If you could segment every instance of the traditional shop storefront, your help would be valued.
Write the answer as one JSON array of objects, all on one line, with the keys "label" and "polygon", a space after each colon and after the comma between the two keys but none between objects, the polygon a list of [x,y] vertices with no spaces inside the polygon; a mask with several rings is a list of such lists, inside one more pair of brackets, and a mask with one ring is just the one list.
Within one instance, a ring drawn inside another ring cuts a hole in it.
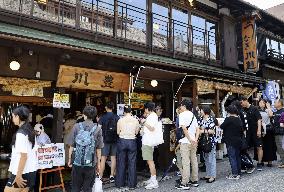
[{"label": "traditional shop storefront", "polygon": [[17,128],[13,125],[11,116],[13,108],[20,104],[28,105],[31,110],[30,119],[30,123],[34,124],[36,121],[36,115],[43,111],[47,109],[52,109],[52,99],[49,95],[48,92],[51,86],[51,81],[32,80],[23,78],[9,77],[0,77],[0,88],[1,86],[0,95],[0,102],[1,106],[0,111],[0,190],[2,185],[1,183],[7,181],[5,180],[8,176],[8,172],[9,160],[11,150],[10,146],[13,134],[16,132]]}]

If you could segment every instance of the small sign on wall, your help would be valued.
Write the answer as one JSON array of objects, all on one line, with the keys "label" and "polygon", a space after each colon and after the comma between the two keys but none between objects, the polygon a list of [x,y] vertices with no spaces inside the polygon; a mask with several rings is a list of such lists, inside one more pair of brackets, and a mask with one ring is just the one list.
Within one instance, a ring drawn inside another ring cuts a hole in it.
[{"label": "small sign on wall", "polygon": [[54,93],[53,102],[53,107],[56,108],[70,108],[70,101],[69,94],[66,94]]}]

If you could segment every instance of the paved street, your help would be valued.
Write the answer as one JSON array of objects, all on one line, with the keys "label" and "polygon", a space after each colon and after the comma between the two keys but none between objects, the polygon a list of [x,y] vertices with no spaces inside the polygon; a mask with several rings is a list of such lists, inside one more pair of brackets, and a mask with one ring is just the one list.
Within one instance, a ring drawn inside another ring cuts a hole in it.
[{"label": "paved street", "polygon": [[[226,177],[230,171],[229,165],[229,161],[218,162],[217,167],[218,173],[216,182],[212,184],[208,184],[204,181],[200,181],[200,186],[197,188],[192,187],[189,191],[196,192],[255,192],[284,192],[284,169],[279,169],[276,167],[271,168],[265,167],[262,172],[256,171],[250,175],[244,175],[239,181],[226,180],[225,176]],[[176,191],[181,191],[175,189],[174,186],[175,181],[175,177],[171,179],[160,183],[160,188],[155,190],[150,190],[153,192]],[[149,191],[144,189],[143,187],[140,187],[134,191],[140,192]],[[108,192],[113,192],[126,191],[128,190],[109,189]],[[205,176],[204,173],[200,173],[200,177]]]}]

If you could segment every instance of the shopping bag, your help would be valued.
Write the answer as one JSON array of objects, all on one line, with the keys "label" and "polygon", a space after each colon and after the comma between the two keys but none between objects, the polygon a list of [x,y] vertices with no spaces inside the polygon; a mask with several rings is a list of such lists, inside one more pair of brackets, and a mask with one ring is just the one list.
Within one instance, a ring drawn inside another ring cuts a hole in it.
[{"label": "shopping bag", "polygon": [[155,130],[152,132],[151,133],[149,136],[149,146],[150,146],[154,147],[164,143],[163,134],[163,126],[161,121],[158,121],[158,122],[155,127]]},{"label": "shopping bag", "polygon": [[102,183],[101,179],[98,177],[96,177],[94,185],[93,184],[92,192],[103,192]]}]

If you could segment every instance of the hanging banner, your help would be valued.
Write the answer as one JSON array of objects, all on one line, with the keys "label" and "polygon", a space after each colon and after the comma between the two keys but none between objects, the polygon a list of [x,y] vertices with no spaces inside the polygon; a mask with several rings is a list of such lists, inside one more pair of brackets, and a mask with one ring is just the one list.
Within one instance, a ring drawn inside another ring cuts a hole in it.
[{"label": "hanging banner", "polygon": [[129,75],[127,74],[110,72],[85,68],[67,66],[63,65],[61,65],[59,71],[57,82],[57,87],[73,88],[80,89],[97,90],[117,92],[128,92],[129,88]]},{"label": "hanging banner", "polygon": [[258,71],[259,69],[258,57],[257,50],[256,41],[255,18],[253,17],[243,17],[242,22],[242,36],[243,48],[243,52],[244,62],[243,60],[244,68],[244,72],[252,72],[254,73]]},{"label": "hanging banner", "polygon": [[40,169],[42,169],[51,168],[57,166],[65,166],[65,156],[64,143],[57,143],[55,144],[48,144],[37,148],[38,167]]},{"label": "hanging banner", "polygon": [[263,91],[263,98],[269,101],[271,101],[272,105],[273,109],[274,108],[274,104],[277,99],[280,99],[280,88],[278,83],[274,81],[268,81],[266,85],[265,91]]},{"label": "hanging banner", "polygon": [[70,108],[70,101],[69,94],[66,94],[54,93],[53,102],[53,107],[56,108]]}]

